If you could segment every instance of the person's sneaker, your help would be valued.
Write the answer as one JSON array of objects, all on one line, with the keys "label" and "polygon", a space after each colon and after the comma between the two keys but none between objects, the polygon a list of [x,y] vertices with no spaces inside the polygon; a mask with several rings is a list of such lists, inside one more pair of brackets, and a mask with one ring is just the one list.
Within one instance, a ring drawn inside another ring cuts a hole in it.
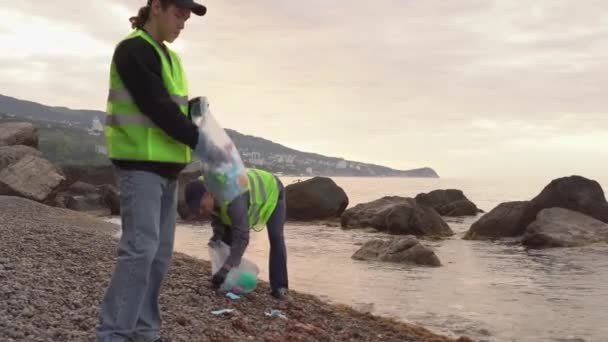
[{"label": "person's sneaker", "polygon": [[287,299],[289,294],[289,292],[287,288],[282,287],[282,288],[277,289],[272,291],[271,294],[274,298],[281,300]]}]

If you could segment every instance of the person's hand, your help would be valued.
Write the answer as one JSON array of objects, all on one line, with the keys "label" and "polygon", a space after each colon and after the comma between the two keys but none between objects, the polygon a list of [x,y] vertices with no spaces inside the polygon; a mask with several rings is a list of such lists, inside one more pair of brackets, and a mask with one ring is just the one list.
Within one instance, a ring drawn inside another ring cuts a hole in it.
[{"label": "person's hand", "polygon": [[221,242],[222,242],[222,236],[218,234],[214,233],[212,237],[209,239],[208,244],[209,247],[215,248],[219,247]]},{"label": "person's hand", "polygon": [[226,277],[229,271],[226,267],[222,267],[214,274],[211,280],[212,285],[214,289],[219,289],[226,279]]}]

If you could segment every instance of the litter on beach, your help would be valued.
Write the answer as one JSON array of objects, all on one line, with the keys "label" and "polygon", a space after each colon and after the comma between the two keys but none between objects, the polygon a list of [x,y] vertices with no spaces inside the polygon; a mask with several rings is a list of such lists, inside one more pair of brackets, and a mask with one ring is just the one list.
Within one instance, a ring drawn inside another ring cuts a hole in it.
[{"label": "litter on beach", "polygon": [[265,312],[265,315],[272,318],[277,317],[284,319],[288,319],[287,317],[282,311],[278,310],[273,310]]},{"label": "litter on beach", "polygon": [[239,295],[235,294],[232,292],[227,292],[225,296],[233,300],[237,300],[241,298]]},{"label": "litter on beach", "polygon": [[214,315],[222,315],[227,313],[231,313],[236,310],[232,309],[219,309],[221,310],[217,310],[210,312]]}]

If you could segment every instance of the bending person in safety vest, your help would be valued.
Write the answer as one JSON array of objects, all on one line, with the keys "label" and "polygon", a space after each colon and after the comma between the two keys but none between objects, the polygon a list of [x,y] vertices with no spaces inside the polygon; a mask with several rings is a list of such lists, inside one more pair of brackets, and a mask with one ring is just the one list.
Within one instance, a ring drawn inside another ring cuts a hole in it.
[{"label": "bending person in safety vest", "polygon": [[207,191],[203,180],[199,179],[187,184],[185,190],[185,199],[191,211],[203,218],[211,218],[213,233],[211,240],[221,240],[231,246],[230,255],[222,268],[213,275],[212,284],[215,288],[219,288],[225,280],[227,275],[231,268],[239,265],[249,242],[250,230],[260,231],[266,224],[270,245],[269,268],[269,275],[272,295],[276,298],[283,299],[288,295],[288,282],[286,249],[284,237],[284,224],[286,216],[286,210],[284,188],[279,179],[269,172],[257,169],[247,169],[248,191],[228,203],[217,203],[213,195]]}]

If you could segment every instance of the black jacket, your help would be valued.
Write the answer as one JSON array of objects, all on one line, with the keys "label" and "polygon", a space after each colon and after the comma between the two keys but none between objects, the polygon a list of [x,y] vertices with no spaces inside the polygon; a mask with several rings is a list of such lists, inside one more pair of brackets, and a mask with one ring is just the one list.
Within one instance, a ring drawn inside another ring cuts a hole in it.
[{"label": "black jacket", "polygon": [[[153,46],[140,37],[123,40],[117,47],[114,53],[113,60],[120,78],[138,106],[144,115],[148,116],[154,123],[168,135],[180,142],[189,146],[194,150],[198,140],[198,128],[180,110],[179,106],[172,101],[162,79],[161,72],[161,60]],[[139,161],[129,161],[112,159],[113,164],[122,169],[150,171],[170,179],[176,179],[178,174],[187,165],[178,163]],[[162,49],[166,51],[166,47],[161,43]],[[170,56],[166,52],[166,56],[170,62]]]}]

